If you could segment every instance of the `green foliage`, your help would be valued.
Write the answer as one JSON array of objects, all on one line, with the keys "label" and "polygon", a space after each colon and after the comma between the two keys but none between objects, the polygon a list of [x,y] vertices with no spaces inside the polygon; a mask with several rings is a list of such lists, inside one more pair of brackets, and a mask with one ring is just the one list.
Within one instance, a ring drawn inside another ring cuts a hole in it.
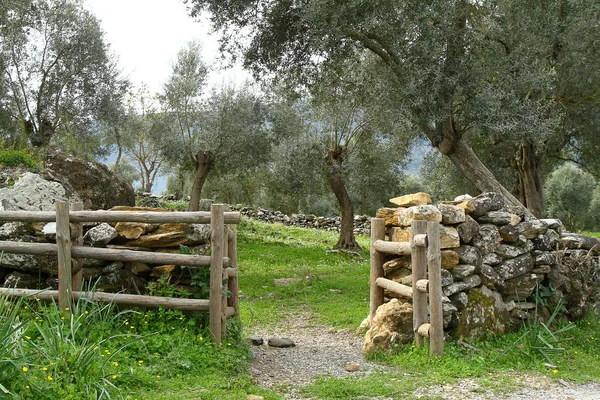
[{"label": "green foliage", "polygon": [[586,225],[594,190],[596,183],[592,175],[570,164],[565,164],[552,173],[544,185],[544,191],[546,199],[546,204],[547,214],[552,217],[561,219],[568,229],[572,231],[583,229]]},{"label": "green foliage", "polygon": [[0,164],[7,166],[21,166],[25,167],[29,170],[35,172],[41,168],[41,164],[37,162],[33,156],[27,152],[23,150],[5,149],[0,149]]}]

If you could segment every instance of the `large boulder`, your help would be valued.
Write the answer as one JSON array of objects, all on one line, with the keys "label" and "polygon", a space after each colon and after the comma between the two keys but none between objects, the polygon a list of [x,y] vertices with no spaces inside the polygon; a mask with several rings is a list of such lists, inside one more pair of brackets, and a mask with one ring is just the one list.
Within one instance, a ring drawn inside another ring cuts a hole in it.
[{"label": "large boulder", "polygon": [[412,306],[397,299],[392,299],[391,301],[382,305],[378,308],[374,317],[371,323],[371,328],[367,331],[363,348],[363,353],[373,352],[382,349],[390,351],[393,345],[403,345],[411,342],[414,336],[413,327],[413,317]]},{"label": "large boulder", "polygon": [[486,286],[480,288],[471,290],[468,295],[468,299],[466,307],[462,309],[459,315],[458,325],[454,332],[454,336],[459,340],[468,339],[470,340],[483,337],[485,335],[502,333],[506,332],[507,328],[508,313],[500,295],[496,292],[491,291]]},{"label": "large boulder", "polygon": [[[59,183],[46,180],[39,175],[29,172],[24,172],[23,174],[15,178],[12,185],[0,189],[0,209],[10,211],[55,211],[57,202],[62,201],[67,201],[67,194],[64,187]],[[73,198],[78,201],[76,196]]]},{"label": "large boulder", "polygon": [[44,167],[43,175],[46,179],[59,182],[66,188],[68,197],[77,195],[84,203],[84,208],[93,210],[102,209],[108,209],[120,205],[135,206],[135,194],[133,188],[103,164],[80,156],[70,156],[54,151],[47,151],[41,156]]}]

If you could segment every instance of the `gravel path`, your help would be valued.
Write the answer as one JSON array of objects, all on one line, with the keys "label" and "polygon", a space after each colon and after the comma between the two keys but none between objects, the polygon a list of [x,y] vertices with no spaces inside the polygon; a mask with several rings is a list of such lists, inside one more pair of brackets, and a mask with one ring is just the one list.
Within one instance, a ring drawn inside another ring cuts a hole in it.
[{"label": "gravel path", "polygon": [[[288,399],[307,399],[298,393],[299,388],[308,384],[320,376],[327,376],[337,378],[356,378],[377,372],[402,373],[399,369],[366,361],[361,353],[363,338],[347,330],[337,331],[315,324],[309,315],[293,315],[278,326],[251,330],[247,335],[264,338],[265,344],[261,346],[253,346],[254,357],[250,367],[251,373],[260,386],[280,392]],[[494,399],[515,400],[600,400],[600,384],[575,385],[564,381],[551,381],[541,376],[524,376],[516,375],[510,377],[515,383],[513,387],[521,388],[508,393],[494,394],[474,379],[465,379],[453,384],[419,388],[414,393],[408,394],[417,397],[436,397],[451,400],[490,400]],[[267,345],[267,340],[274,337],[285,337],[293,340],[297,346],[289,348],[274,348]],[[349,373],[345,368],[352,364],[359,364],[360,370]]]}]

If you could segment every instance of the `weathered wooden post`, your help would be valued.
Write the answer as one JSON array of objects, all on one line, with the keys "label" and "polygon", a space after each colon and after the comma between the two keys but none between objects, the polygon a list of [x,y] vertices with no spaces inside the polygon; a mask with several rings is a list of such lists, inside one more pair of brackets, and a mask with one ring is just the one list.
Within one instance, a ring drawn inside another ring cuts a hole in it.
[{"label": "weathered wooden post", "polygon": [[235,309],[235,318],[239,319],[240,315],[239,306],[239,295],[238,272],[237,239],[237,225],[232,224],[228,225],[229,229],[229,234],[228,255],[230,262],[230,268],[232,268],[234,273],[229,277],[228,284],[228,289],[231,294],[229,298],[229,305]]},{"label": "weathered wooden post", "polygon": [[411,224],[411,240],[410,238],[411,250],[412,282],[413,294],[413,326],[415,334],[415,343],[416,347],[423,347],[423,335],[419,332],[419,328],[428,321],[427,299],[428,294],[417,289],[417,282],[426,278],[427,272],[427,247],[419,246],[415,242],[416,235],[422,235],[427,233],[427,221],[413,220]]},{"label": "weathered wooden post", "polygon": [[385,220],[381,218],[371,218],[371,237],[370,260],[370,310],[369,321],[372,321],[379,306],[383,304],[384,298],[384,290],[376,284],[377,279],[384,276],[383,263],[383,255],[375,249],[375,244],[377,240],[383,240],[385,236]]},{"label": "weathered wooden post", "polygon": [[224,228],[223,205],[214,203],[211,207],[211,254],[210,277],[210,291],[209,298],[210,302],[209,311],[209,326],[211,334],[211,339],[216,343],[221,343],[223,324],[223,316],[226,310],[222,310],[223,274],[223,252]]},{"label": "weathered wooden post", "polygon": [[[80,258],[72,258],[72,291],[81,291],[82,287],[82,283],[83,263]],[[70,223],[74,228],[72,234],[72,246],[83,246],[83,223]],[[71,211],[83,211],[83,203],[79,202],[71,204]]]},{"label": "weathered wooden post", "polygon": [[427,250],[428,272],[430,296],[430,354],[443,357],[444,343],[443,318],[442,299],[441,268],[440,235],[439,222],[427,222],[427,229],[428,246]]},{"label": "weathered wooden post", "polygon": [[56,237],[58,261],[58,305],[60,310],[64,310],[71,307],[72,283],[71,245],[71,237],[69,221],[69,202],[57,202],[56,207]]}]

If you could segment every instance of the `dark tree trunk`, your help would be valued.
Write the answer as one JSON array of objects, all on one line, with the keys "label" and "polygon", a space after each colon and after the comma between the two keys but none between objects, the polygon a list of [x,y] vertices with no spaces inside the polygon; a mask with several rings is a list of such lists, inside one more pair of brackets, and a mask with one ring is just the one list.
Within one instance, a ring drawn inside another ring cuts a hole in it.
[{"label": "dark tree trunk", "polygon": [[462,134],[455,125],[453,119],[449,118],[435,125],[438,127],[434,129],[425,123],[420,123],[419,126],[429,139],[434,147],[435,147],[444,155],[448,157],[453,164],[476,188],[482,192],[494,192],[499,194],[504,198],[506,205],[514,211],[529,217],[533,216],[531,212],[509,191],[497,180],[493,174],[481,161],[474,152],[470,145],[464,141]]},{"label": "dark tree trunk", "polygon": [[516,195],[523,205],[527,207],[536,217],[542,218],[544,214],[544,204],[542,180],[542,155],[536,145],[530,141],[525,140],[516,147],[512,165],[517,171],[517,183],[515,188]]},{"label": "dark tree trunk", "polygon": [[343,160],[343,156],[340,151],[330,150],[325,157],[326,173],[328,181],[338,201],[341,211],[341,225],[340,236],[334,248],[339,249],[353,250],[356,251],[361,249],[356,241],[354,235],[354,217],[353,208],[343,180],[343,175],[341,167]]},{"label": "dark tree trunk", "polygon": [[120,161],[122,157],[122,150],[121,137],[120,132],[118,128],[114,128],[115,138],[116,143],[118,151],[117,153],[117,157],[115,162],[116,170],[119,170]]},{"label": "dark tree trunk", "polygon": [[208,175],[214,165],[214,157],[212,153],[208,151],[201,152],[196,153],[194,158],[195,174],[193,184],[191,191],[191,196],[189,204],[188,211],[198,211],[199,209],[200,198],[202,189]]}]

